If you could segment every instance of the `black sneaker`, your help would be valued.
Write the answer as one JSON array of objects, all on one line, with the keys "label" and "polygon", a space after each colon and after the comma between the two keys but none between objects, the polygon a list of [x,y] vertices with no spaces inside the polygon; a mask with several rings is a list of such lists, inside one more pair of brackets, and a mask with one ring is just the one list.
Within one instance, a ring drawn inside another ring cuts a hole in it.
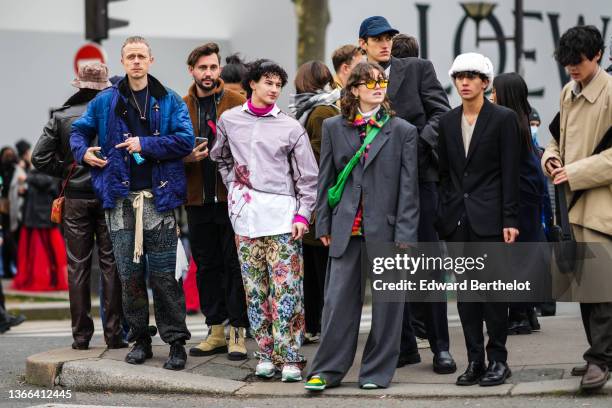
[{"label": "black sneaker", "polygon": [[171,370],[180,370],[184,369],[186,364],[187,356],[184,345],[180,341],[176,341],[170,345],[170,351],[168,360],[164,364],[163,368]]},{"label": "black sneaker", "polygon": [[138,340],[134,345],[130,351],[125,357],[125,361],[130,364],[142,364],[148,359],[152,358],[153,355],[152,350],[151,342],[150,338],[145,340]]}]

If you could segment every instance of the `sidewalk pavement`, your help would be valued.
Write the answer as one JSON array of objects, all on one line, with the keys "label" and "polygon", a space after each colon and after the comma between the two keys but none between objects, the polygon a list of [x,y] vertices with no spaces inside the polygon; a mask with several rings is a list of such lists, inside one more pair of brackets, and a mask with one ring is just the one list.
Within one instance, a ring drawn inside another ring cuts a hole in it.
[{"label": "sidewalk pavement", "polygon": [[[566,304],[559,316],[541,318],[542,331],[530,335],[512,336],[508,337],[509,361],[513,374],[506,385],[494,387],[459,387],[454,384],[456,378],[467,365],[462,329],[457,322],[451,324],[451,352],[457,361],[458,372],[451,375],[439,375],[432,372],[432,355],[428,349],[421,350],[422,363],[398,369],[390,388],[370,391],[357,388],[359,365],[367,334],[360,335],[356,360],[346,377],[342,386],[325,391],[322,395],[373,397],[460,397],[577,394],[580,378],[570,376],[571,367],[582,364],[582,355],[587,346],[576,304]],[[243,361],[230,361],[223,355],[204,357],[189,357],[185,371],[173,372],[161,368],[168,354],[168,348],[157,336],[154,340],[154,357],[142,366],[129,365],[123,361],[128,349],[112,350],[96,347],[86,351],[76,351],[68,348],[55,350],[30,356],[26,363],[26,382],[49,387],[61,386],[78,391],[142,391],[162,393],[184,393],[247,396],[275,396],[303,397],[312,395],[305,391],[302,383],[282,383],[279,378],[263,381],[253,375],[257,360],[253,358]],[[312,360],[317,344],[303,346],[302,351],[308,360]],[[250,357],[257,347],[254,340],[247,340]],[[600,392],[612,394],[612,379]],[[194,338],[186,347],[196,345],[201,339]],[[454,305],[449,305],[449,313],[454,309]]]}]

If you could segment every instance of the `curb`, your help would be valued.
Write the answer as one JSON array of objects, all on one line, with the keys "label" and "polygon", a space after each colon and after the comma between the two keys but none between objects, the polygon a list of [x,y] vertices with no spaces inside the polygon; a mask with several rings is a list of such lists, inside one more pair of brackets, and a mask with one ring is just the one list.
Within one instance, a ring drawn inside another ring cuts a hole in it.
[{"label": "curb", "polygon": [[[78,391],[104,391],[125,392],[144,391],[152,393],[173,393],[206,394],[218,396],[251,397],[323,397],[404,398],[467,398],[498,396],[514,397],[518,396],[563,395],[587,394],[579,390],[580,378],[508,384],[494,387],[460,387],[450,384],[393,383],[388,389],[366,390],[359,389],[355,383],[345,383],[340,387],[329,389],[321,394],[310,393],[304,389],[302,382],[292,383],[281,383],[276,381],[246,382],[199,375],[183,371],[171,372],[162,368],[140,365],[130,365],[123,362],[109,359],[101,359],[106,349],[98,347],[76,353],[70,348],[59,349],[30,356],[26,361],[26,383],[50,388],[57,385]],[[601,389],[595,393],[599,395],[612,395],[612,379]]]},{"label": "curb", "polygon": [[104,353],[104,348],[92,348],[88,350],[79,351],[78,357],[71,348],[62,348],[33,355],[26,359],[26,368],[25,379],[27,383],[46,387],[50,388],[57,384],[56,381],[61,371],[63,365],[68,361],[73,361],[81,359],[86,359],[95,357],[99,357]]},{"label": "curb", "polygon": [[243,382],[207,376],[201,376],[179,371],[169,374],[167,370],[161,368],[139,365],[129,365],[123,362],[112,360],[88,359],[77,361],[67,362],[63,366],[58,380],[58,384],[70,389],[85,391],[102,391],[107,390],[131,392],[181,393],[198,394],[231,395],[247,384]]}]

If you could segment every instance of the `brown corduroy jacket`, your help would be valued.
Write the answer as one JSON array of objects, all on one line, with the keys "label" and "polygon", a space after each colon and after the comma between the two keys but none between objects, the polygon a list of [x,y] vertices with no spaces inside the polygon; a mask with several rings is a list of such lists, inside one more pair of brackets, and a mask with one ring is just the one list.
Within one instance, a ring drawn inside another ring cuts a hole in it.
[{"label": "brown corduroy jacket", "polygon": [[[195,162],[191,163],[185,163],[185,169],[187,181],[187,206],[198,206],[203,205],[204,195],[204,181],[201,162]],[[229,89],[225,89],[223,81],[219,78],[219,84],[214,91],[216,101],[218,101],[216,106],[217,120],[227,110],[245,103],[246,99],[238,93]],[[188,93],[183,99],[187,105],[196,137],[199,128],[198,123],[199,118],[198,113],[198,101],[196,91],[196,85],[192,84],[188,91]],[[220,175],[217,171],[216,190],[216,195],[219,202],[227,202],[227,192]]]}]

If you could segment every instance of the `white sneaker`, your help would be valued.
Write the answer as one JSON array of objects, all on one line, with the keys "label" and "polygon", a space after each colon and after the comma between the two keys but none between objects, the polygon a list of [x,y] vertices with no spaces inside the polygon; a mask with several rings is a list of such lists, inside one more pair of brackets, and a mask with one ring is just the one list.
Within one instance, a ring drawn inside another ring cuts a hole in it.
[{"label": "white sneaker", "polygon": [[296,382],[302,380],[301,371],[299,367],[295,364],[285,364],[282,369],[282,376],[281,380],[284,382]]},{"label": "white sneaker", "polygon": [[255,375],[262,378],[271,378],[275,375],[276,369],[272,361],[265,359],[261,359],[257,365],[255,371]]}]

